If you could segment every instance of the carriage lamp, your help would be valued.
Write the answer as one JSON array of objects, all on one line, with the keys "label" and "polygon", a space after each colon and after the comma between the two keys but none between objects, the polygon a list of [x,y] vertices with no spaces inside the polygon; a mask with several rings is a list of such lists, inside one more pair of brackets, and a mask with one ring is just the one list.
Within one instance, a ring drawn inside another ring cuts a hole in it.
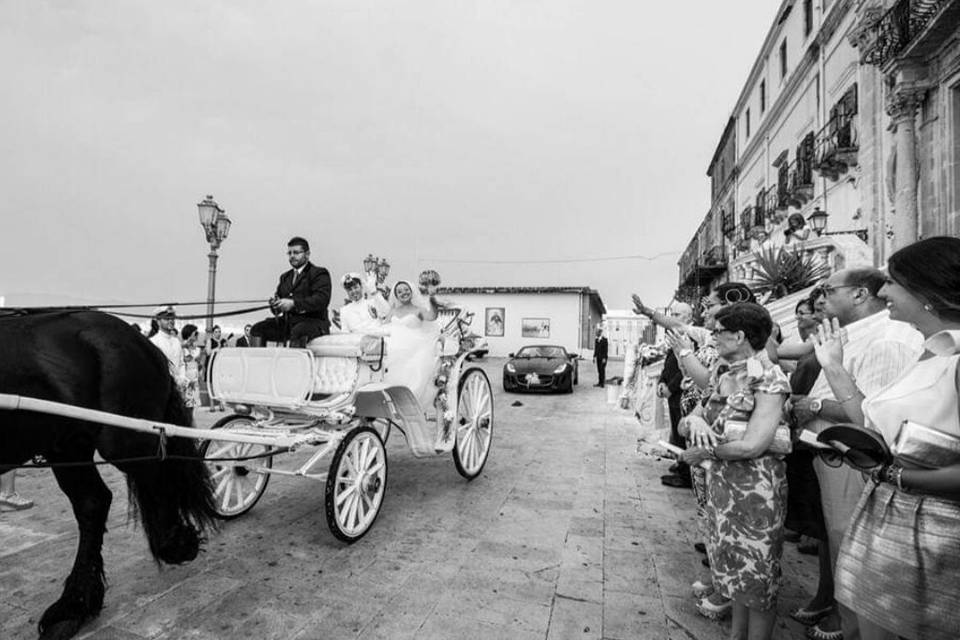
[{"label": "carriage lamp", "polygon": [[208,275],[207,318],[206,333],[212,333],[215,296],[215,286],[218,254],[217,252],[223,241],[227,238],[232,222],[223,209],[217,204],[212,195],[207,195],[203,201],[197,204],[200,222],[210,247],[208,255],[209,262]]},{"label": "carriage lamp", "polygon": [[375,266],[378,284],[382,284],[386,279],[389,273],[390,269],[390,265],[388,261],[384,258],[385,259],[378,259]]},{"label": "carriage lamp", "polygon": [[367,254],[369,255],[363,260],[363,265],[365,273],[370,273],[374,271],[377,267],[379,263],[379,259],[371,254]]},{"label": "carriage lamp", "polygon": [[818,237],[822,235],[826,227],[828,217],[829,217],[827,213],[816,206],[814,210],[807,218],[811,226],[811,227]]}]

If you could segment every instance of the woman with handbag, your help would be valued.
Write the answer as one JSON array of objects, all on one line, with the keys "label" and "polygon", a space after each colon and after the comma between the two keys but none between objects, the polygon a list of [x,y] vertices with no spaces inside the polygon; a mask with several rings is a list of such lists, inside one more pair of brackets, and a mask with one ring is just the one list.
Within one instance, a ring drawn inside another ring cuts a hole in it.
[{"label": "woman with handbag", "polygon": [[815,339],[815,351],[836,397],[845,403],[862,403],[863,425],[884,438],[893,459],[872,472],[840,548],[835,576],[837,600],[857,613],[863,640],[887,639],[898,636],[912,640],[954,640],[960,636],[960,465],[960,288],[960,238],[934,237],[914,243],[894,253],[888,261],[889,279],[878,295],[886,300],[891,319],[913,324],[926,338],[924,355],[899,378],[873,396],[864,399],[842,366],[843,342],[839,326],[824,323]]},{"label": "woman with handbag", "polygon": [[707,512],[713,530],[708,542],[708,553],[715,583],[720,594],[733,600],[731,640],[758,640],[771,638],[775,620],[787,492],[784,457],[791,449],[789,429],[784,419],[783,405],[790,392],[787,376],[770,359],[765,348],[773,328],[771,317],[763,307],[754,303],[738,303],[720,309],[715,316],[714,341],[719,355],[730,367],[721,374],[716,369],[711,395],[705,406],[688,416],[690,446],[681,457],[691,465],[707,462]]}]

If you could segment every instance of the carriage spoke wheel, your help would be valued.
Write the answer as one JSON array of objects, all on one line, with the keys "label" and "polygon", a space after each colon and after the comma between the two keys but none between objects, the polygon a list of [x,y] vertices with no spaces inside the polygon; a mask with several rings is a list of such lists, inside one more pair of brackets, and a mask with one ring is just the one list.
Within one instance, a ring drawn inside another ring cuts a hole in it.
[{"label": "carriage spoke wheel", "polygon": [[456,424],[456,443],[453,451],[454,461],[458,472],[470,481],[480,474],[488,458],[493,435],[493,396],[491,386],[485,373],[480,368],[471,368],[462,375],[459,384]]},{"label": "carriage spoke wheel", "polygon": [[381,437],[373,427],[363,426],[350,431],[340,443],[333,457],[327,478],[325,490],[325,509],[328,526],[335,537],[345,542],[352,543],[365,535],[374,522],[382,505],[387,477],[387,464],[386,451]]},{"label": "carriage spoke wheel", "polygon": [[[272,468],[272,455],[249,460],[237,461],[224,460],[220,462],[212,460],[206,462],[214,492],[214,504],[217,516],[226,520],[234,519],[246,513],[253,508],[265,491],[270,475],[262,470]],[[225,459],[255,456],[270,452],[272,448],[265,445],[208,440],[203,442],[200,452],[204,458]],[[224,417],[210,428],[214,429],[231,430],[241,428],[251,428],[254,424],[251,419],[235,415]]]}]

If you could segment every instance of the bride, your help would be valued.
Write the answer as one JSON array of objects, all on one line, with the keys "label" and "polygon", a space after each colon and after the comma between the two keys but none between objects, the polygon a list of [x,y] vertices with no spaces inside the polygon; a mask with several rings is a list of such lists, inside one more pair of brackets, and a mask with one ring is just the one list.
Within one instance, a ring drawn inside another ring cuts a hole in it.
[{"label": "bride", "polygon": [[394,286],[392,292],[392,308],[387,317],[390,332],[386,338],[387,358],[384,381],[408,387],[418,399],[422,408],[426,409],[432,406],[435,394],[434,380],[440,347],[439,338],[438,309],[435,296],[439,279],[435,272],[425,271],[420,275],[419,290],[423,303],[415,297],[413,286],[408,281],[400,280]]}]

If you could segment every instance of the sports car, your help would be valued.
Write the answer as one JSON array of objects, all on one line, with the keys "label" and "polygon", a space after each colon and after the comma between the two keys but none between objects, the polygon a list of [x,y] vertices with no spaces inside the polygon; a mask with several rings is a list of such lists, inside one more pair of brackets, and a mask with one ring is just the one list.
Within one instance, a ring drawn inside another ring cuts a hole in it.
[{"label": "sports car", "polygon": [[578,355],[568,353],[562,346],[548,345],[531,345],[524,347],[514,354],[510,353],[510,358],[504,366],[503,373],[503,387],[505,391],[524,391],[531,390],[558,391],[572,394],[574,385],[579,382],[578,367]]}]

